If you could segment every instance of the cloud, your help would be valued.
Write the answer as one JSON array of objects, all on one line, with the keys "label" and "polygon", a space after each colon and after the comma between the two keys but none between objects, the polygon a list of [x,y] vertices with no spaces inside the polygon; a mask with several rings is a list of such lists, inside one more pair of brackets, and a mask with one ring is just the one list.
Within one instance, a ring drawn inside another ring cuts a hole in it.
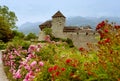
[{"label": "cloud", "polygon": [[60,10],[64,13],[66,17],[71,16],[119,16],[120,18],[120,9],[119,11],[120,5],[119,6],[120,0],[91,0],[93,1],[87,0],[33,0],[35,1],[31,0],[1,0],[1,4],[4,5],[8,6],[10,10],[14,11],[18,17],[19,21],[20,22],[33,21],[33,22],[38,20],[43,21],[46,17],[46,20],[51,18],[51,17],[56,11]]}]

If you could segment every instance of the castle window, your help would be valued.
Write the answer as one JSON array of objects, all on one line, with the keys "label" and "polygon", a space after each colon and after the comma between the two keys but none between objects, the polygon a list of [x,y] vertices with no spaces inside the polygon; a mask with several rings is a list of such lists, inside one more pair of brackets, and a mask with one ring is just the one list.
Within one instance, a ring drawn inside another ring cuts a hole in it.
[{"label": "castle window", "polygon": [[78,35],[79,35],[78,31],[77,34]]},{"label": "castle window", "polygon": [[60,27],[62,24],[60,21],[59,23]]},{"label": "castle window", "polygon": [[86,35],[88,35],[88,32],[86,32]]}]

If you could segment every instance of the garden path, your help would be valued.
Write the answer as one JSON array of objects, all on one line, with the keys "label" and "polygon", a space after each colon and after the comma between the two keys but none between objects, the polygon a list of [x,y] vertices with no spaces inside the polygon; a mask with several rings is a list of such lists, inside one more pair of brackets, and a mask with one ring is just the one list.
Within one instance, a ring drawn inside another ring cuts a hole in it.
[{"label": "garden path", "polygon": [[8,80],[4,71],[2,61],[2,52],[0,50],[0,81],[8,81]]}]

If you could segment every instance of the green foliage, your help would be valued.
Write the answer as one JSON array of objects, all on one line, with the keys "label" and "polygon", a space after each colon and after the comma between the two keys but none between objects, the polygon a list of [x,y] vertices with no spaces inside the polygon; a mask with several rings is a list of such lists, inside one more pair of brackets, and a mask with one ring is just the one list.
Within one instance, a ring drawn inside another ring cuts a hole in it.
[{"label": "green foliage", "polygon": [[[49,43],[46,47],[42,48],[41,47],[41,52],[36,52],[37,55],[42,57],[42,60],[47,61],[51,61],[49,62],[53,64],[54,62],[53,56],[56,54],[56,49],[55,51],[56,45],[51,45],[53,44],[49,45]],[[51,48],[51,49],[50,50],[50,48]]]},{"label": "green foliage", "polygon": [[4,69],[4,70],[6,74],[8,79],[12,81],[16,81],[17,80],[13,79],[13,77],[10,72],[8,72],[10,68],[10,67],[5,66]]},{"label": "green foliage", "polygon": [[52,36],[52,29],[50,28],[44,28],[43,31],[44,31],[46,35],[48,35]]},{"label": "green foliage", "polygon": [[25,36],[24,33],[20,32],[17,30],[13,30],[12,33],[14,37],[18,37],[19,38],[24,39]]},{"label": "green foliage", "polygon": [[4,17],[3,18],[4,21],[9,23],[10,28],[12,29],[16,27],[15,25],[17,20],[17,18],[14,12],[13,11],[9,11],[9,8],[6,6],[0,6],[0,17]]},{"label": "green foliage", "polygon": [[2,50],[6,48],[6,44],[4,42],[0,41],[0,50]]},{"label": "green foliage", "polygon": [[7,42],[11,39],[13,38],[12,32],[11,28],[12,29],[16,27],[15,25],[16,20],[17,22],[17,18],[14,12],[8,10],[10,9],[6,6],[2,6],[4,7],[0,6],[0,40],[4,41],[2,42]]},{"label": "green foliage", "polygon": [[0,16],[0,41],[1,39],[4,43],[5,42],[9,41],[12,37],[12,30],[11,30],[8,22],[3,19],[4,18]]},{"label": "green foliage", "polygon": [[50,77],[49,79],[50,75],[48,72],[47,73],[49,66],[50,68],[50,66],[49,62],[45,62],[45,66],[43,66],[42,72],[37,73],[37,74],[33,81],[51,81]]},{"label": "green foliage", "polygon": [[26,41],[18,37],[14,37],[16,38],[12,39],[12,41],[7,43],[7,48],[11,49],[15,48],[19,48],[21,45],[23,49],[28,49],[28,48],[31,43],[30,41]]},{"label": "green foliage", "polygon": [[36,39],[37,37],[35,33],[30,33],[25,37],[25,41],[26,40]]},{"label": "green foliage", "polygon": [[[41,72],[38,73],[34,80],[35,81],[51,81],[52,79],[52,73],[51,75],[48,71],[49,68],[55,66],[53,65],[58,65],[58,66],[60,65],[59,69],[60,68],[70,68],[66,66],[65,67],[65,62],[64,62],[67,57],[73,57],[72,54],[73,56],[72,52],[73,53],[72,51],[74,51],[74,53],[77,57],[77,53],[76,55],[77,52],[79,56],[79,51],[73,48],[69,48],[68,44],[60,42],[56,42],[55,44],[45,44],[45,47],[41,48],[40,51],[41,52],[35,52],[35,55],[36,53],[39,58],[40,56],[42,60],[45,61],[45,65],[41,71]],[[70,74],[70,71],[66,72],[68,73],[63,72],[63,75],[62,73],[58,80],[61,81],[61,80],[66,81],[70,80],[71,78],[66,77],[67,74],[67,77],[69,72]],[[71,70],[75,68],[70,67]],[[57,80],[57,77],[54,79]]]},{"label": "green foliage", "polygon": [[66,42],[69,46],[70,47],[74,47],[72,40],[68,38],[66,39],[59,38],[51,37],[51,40],[58,42],[59,41]]},{"label": "green foliage", "polygon": [[67,39],[68,40],[64,41],[68,43],[70,47],[74,47],[73,43],[71,39],[67,38]]}]

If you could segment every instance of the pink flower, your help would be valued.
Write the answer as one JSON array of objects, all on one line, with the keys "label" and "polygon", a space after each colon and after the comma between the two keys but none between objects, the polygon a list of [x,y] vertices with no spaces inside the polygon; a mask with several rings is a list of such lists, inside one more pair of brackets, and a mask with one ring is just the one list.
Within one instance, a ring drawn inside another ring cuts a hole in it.
[{"label": "pink flower", "polygon": [[30,80],[34,78],[34,75],[32,71],[30,71],[30,72],[26,74],[24,81],[32,81]]},{"label": "pink flower", "polygon": [[15,64],[14,61],[10,60],[10,65],[13,66]]},{"label": "pink flower", "polygon": [[37,63],[38,62],[34,61],[30,64],[31,67],[35,67]]},{"label": "pink flower", "polygon": [[14,74],[14,78],[17,78],[15,79],[19,78],[18,79],[21,78],[20,69],[18,69],[18,71]]},{"label": "pink flower", "polygon": [[32,52],[36,50],[37,47],[34,45],[30,45],[29,49],[28,47],[28,52]]},{"label": "pink flower", "polygon": [[30,81],[26,79],[25,79],[22,81]]},{"label": "pink flower", "polygon": [[26,65],[25,68],[26,70],[30,71],[31,69],[29,65]]},{"label": "pink flower", "polygon": [[26,56],[26,61],[28,62],[31,58],[30,59],[29,54],[27,58]]},{"label": "pink flower", "polygon": [[37,67],[36,72],[39,72],[41,70],[38,68]]},{"label": "pink flower", "polygon": [[40,48],[37,48],[37,52],[41,51],[40,50]]},{"label": "pink flower", "polygon": [[27,64],[27,60],[24,61],[23,62],[22,60],[21,65],[26,66]]},{"label": "pink flower", "polygon": [[29,54],[28,57],[30,58],[34,58],[36,56],[33,54]]},{"label": "pink flower", "polygon": [[47,35],[45,37],[45,41],[50,42],[51,42],[50,37],[51,36]]},{"label": "pink flower", "polygon": [[37,47],[40,48],[42,47],[40,43],[38,43]]},{"label": "pink flower", "polygon": [[20,53],[16,50],[13,52],[18,56],[20,56]]},{"label": "pink flower", "polygon": [[14,57],[12,54],[8,57],[11,59],[15,58]]},{"label": "pink flower", "polygon": [[44,66],[44,64],[41,60],[39,63],[40,66]]}]

